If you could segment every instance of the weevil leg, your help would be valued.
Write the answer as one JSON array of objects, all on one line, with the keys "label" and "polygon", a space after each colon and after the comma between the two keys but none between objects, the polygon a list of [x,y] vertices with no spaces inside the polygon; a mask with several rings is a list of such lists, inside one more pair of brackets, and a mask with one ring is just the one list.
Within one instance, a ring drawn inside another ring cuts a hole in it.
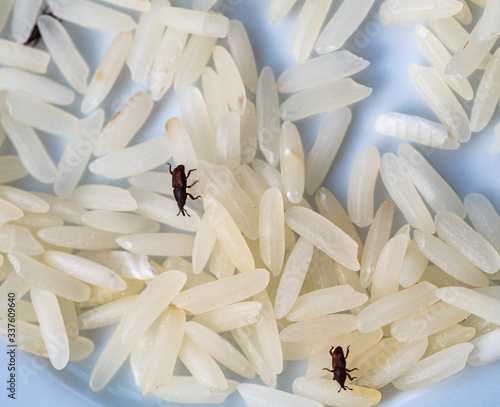
[{"label": "weevil leg", "polygon": [[345,387],[344,389],[347,390],[347,389],[352,391],[353,389],[346,386]]},{"label": "weevil leg", "polygon": [[345,371],[346,369],[346,372],[351,372],[355,370],[358,370],[358,368],[348,369],[346,367]]},{"label": "weevil leg", "polygon": [[172,165],[168,162],[165,163],[169,166],[169,171],[171,175],[173,175],[171,166]]},{"label": "weevil leg", "polygon": [[331,348],[329,352],[330,356],[334,357],[333,356],[333,352],[334,346],[331,346]]},{"label": "weevil leg", "polygon": [[192,169],[190,170],[189,170],[186,176],[186,179],[189,178],[190,174],[194,171],[198,170],[196,169]]},{"label": "weevil leg", "polygon": [[185,188],[190,188],[199,182],[199,180],[196,180],[195,182],[190,185],[189,185]]},{"label": "weevil leg", "polygon": [[339,390],[338,391],[339,394],[341,390],[342,390],[343,386],[340,386]]},{"label": "weevil leg", "polygon": [[332,373],[333,373],[333,370],[331,370],[327,368],[323,368],[322,370],[326,370]]},{"label": "weevil leg", "polygon": [[355,379],[357,379],[357,377],[351,377],[351,375],[350,374],[346,372],[346,374],[351,382],[352,381]]},{"label": "weevil leg", "polygon": [[199,196],[193,197],[193,195],[189,193],[186,194],[193,200],[195,200],[199,198],[203,198],[202,197],[198,195]]},{"label": "weevil leg", "polygon": [[346,360],[349,354],[349,351],[350,345],[348,345],[346,352],[345,358]]}]

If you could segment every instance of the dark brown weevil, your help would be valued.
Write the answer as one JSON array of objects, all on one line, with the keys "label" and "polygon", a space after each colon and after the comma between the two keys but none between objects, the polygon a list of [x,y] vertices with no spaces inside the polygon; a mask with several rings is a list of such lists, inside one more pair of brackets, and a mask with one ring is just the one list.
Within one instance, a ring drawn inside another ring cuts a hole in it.
[{"label": "dark brown weevil", "polygon": [[169,166],[169,170],[172,177],[172,185],[174,196],[178,206],[179,210],[177,217],[181,213],[190,217],[189,213],[184,208],[186,201],[188,195],[192,200],[195,200],[202,197],[200,196],[193,197],[193,195],[187,192],[187,188],[190,188],[198,182],[198,180],[191,184],[192,185],[187,185],[187,180],[192,172],[197,169],[190,169],[186,176],[184,165],[178,165],[173,171],[171,165],[171,164],[167,162]]},{"label": "dark brown weevil", "polygon": [[346,386],[345,387],[346,375],[351,381],[357,378],[352,376],[347,372],[351,372],[358,369],[357,368],[351,369],[346,369],[346,360],[349,354],[349,346],[347,347],[347,351],[345,357],[341,346],[337,346],[334,350],[334,346],[332,346],[329,352],[332,358],[332,370],[325,368],[322,369],[333,373],[333,380],[335,380],[340,384],[339,393],[341,389],[347,390],[347,389],[351,390],[353,389]]}]

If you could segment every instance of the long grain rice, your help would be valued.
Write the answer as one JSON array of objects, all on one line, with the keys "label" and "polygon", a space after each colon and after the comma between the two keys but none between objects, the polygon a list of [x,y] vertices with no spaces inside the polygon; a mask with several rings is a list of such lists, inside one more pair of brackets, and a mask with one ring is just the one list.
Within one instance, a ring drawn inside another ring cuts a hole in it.
[{"label": "long grain rice", "polygon": [[28,70],[37,73],[45,73],[47,69],[47,66],[50,60],[50,55],[46,52],[16,43],[17,42],[0,39],[0,62],[5,65]]},{"label": "long grain rice", "polygon": [[387,23],[398,23],[425,19],[426,20],[439,19],[452,16],[460,12],[464,6],[459,0],[445,0],[437,2],[433,0],[423,0],[416,3],[410,0],[386,0],[381,6],[379,13],[382,20]]}]

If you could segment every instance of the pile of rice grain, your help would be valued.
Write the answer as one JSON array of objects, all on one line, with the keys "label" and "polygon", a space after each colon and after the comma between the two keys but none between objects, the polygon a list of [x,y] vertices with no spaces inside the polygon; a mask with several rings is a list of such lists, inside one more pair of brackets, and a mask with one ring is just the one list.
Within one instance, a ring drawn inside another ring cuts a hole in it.
[{"label": "pile of rice grain", "polygon": [[[277,76],[269,66],[258,67],[244,24],[223,16],[224,2],[193,0],[191,10],[162,0],[57,1],[3,0],[0,4],[0,29],[8,39],[0,39],[0,279],[0,330],[7,336],[9,324],[8,294],[16,293],[16,344],[22,350],[46,358],[58,370],[93,353],[94,345],[84,332],[118,323],[91,372],[89,384],[94,392],[103,389],[128,359],[140,393],[175,403],[221,403],[236,390],[249,406],[371,406],[381,401],[380,389],[390,383],[400,390],[414,390],[435,384],[472,364],[484,364],[500,359],[500,291],[495,282],[500,278],[500,217],[486,197],[475,192],[462,199],[414,146],[402,142],[394,155],[371,146],[360,151],[350,173],[346,211],[323,183],[355,115],[348,106],[367,98],[373,90],[350,77],[368,67],[369,62],[344,48],[366,18],[380,24],[427,20],[431,30],[416,24],[414,35],[432,67],[410,64],[409,77],[441,122],[391,111],[380,115],[374,124],[376,131],[433,148],[454,150],[488,125],[500,99],[500,48],[495,48],[499,26],[500,1],[476,2],[470,9],[466,1],[387,0],[373,10],[374,0],[346,1],[332,9],[333,0],[306,0],[300,7],[289,49],[297,63]],[[90,78],[91,69],[66,28],[69,24],[118,32]],[[166,137],[159,128],[145,142],[132,140],[153,116],[155,103],[172,93],[178,93],[180,118],[164,116]],[[165,161],[191,169],[189,193],[203,198],[186,204],[190,216],[179,216]],[[351,391],[342,391],[324,368],[331,366],[330,346],[350,347],[348,368],[359,368]],[[329,111],[307,155],[295,121]],[[115,108],[99,108],[123,80],[124,70],[128,81],[141,82],[141,90]],[[308,359],[307,369],[293,381],[293,394],[276,389],[279,374],[290,374],[287,361]],[[271,0],[269,7],[269,23],[292,17],[296,0]],[[64,147],[57,163],[38,131],[54,134]],[[15,186],[28,175],[54,193],[30,192]],[[25,45],[36,23],[43,44],[36,49]],[[477,89],[466,78],[479,69],[485,69]],[[393,233],[394,210],[400,211],[406,221]],[[500,151],[500,124],[496,125],[492,153]],[[83,184],[89,170],[104,182]],[[383,187],[389,200],[374,208]],[[470,119],[462,104],[469,99],[473,105]],[[465,29],[477,14],[481,16],[472,28]]]}]

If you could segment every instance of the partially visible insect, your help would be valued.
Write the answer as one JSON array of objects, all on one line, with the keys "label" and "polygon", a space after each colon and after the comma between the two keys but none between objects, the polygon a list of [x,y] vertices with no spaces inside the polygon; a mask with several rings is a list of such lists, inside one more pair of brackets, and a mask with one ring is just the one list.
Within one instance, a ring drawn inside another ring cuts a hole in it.
[{"label": "partially visible insect", "polygon": [[345,387],[346,375],[351,381],[357,378],[352,376],[347,372],[351,372],[358,369],[357,368],[351,369],[346,369],[346,360],[349,354],[350,344],[347,348],[347,351],[345,357],[341,346],[337,346],[334,350],[334,346],[332,346],[329,352],[332,358],[332,370],[325,368],[322,369],[333,373],[333,380],[335,380],[340,384],[339,393],[341,389],[348,390],[346,389],[353,390],[353,389],[346,386]]},{"label": "partially visible insect", "polygon": [[198,182],[198,180],[191,184],[192,185],[187,185],[187,180],[192,172],[197,170],[195,169],[190,169],[186,176],[184,165],[178,165],[173,171],[171,165],[171,164],[167,162],[169,166],[169,170],[172,177],[172,185],[174,196],[178,206],[179,210],[177,217],[181,213],[190,217],[189,213],[187,211],[184,207],[188,196],[193,200],[195,200],[202,197],[198,195],[195,197],[191,194],[187,192],[187,188],[190,188]]},{"label": "partially visible insect", "polygon": [[[38,25],[35,25],[32,30],[29,37],[25,42],[23,45],[26,45],[35,48],[42,38],[41,34],[39,30]],[[47,6],[42,10],[41,15],[47,15],[56,19],[60,22],[63,21],[59,18],[58,18],[53,14],[49,11],[49,7]]]}]

